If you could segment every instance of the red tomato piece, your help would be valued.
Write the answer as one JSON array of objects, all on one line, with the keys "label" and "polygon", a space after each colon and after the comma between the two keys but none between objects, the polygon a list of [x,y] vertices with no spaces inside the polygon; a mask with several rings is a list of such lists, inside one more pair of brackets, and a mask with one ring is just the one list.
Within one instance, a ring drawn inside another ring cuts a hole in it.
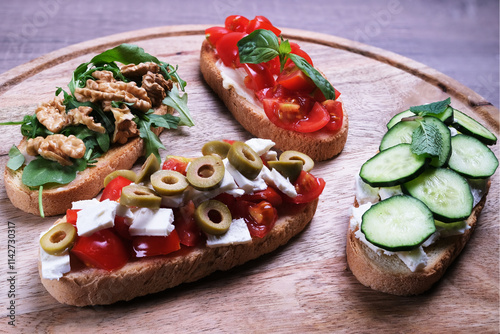
[{"label": "red tomato piece", "polygon": [[274,189],[270,187],[267,188],[267,189],[249,194],[242,195],[240,198],[245,201],[254,202],[266,201],[270,203],[275,207],[279,206],[281,205],[283,200],[282,199],[281,195]]},{"label": "red tomato piece", "polygon": [[108,199],[112,201],[119,201],[121,194],[122,188],[131,184],[133,182],[122,176],[118,176],[109,182],[107,186],[104,188],[100,201],[104,201],[104,200]]},{"label": "red tomato piece", "polygon": [[269,69],[265,66],[261,64],[255,64],[245,63],[240,65],[244,68],[248,75],[245,78],[245,84],[248,88],[254,90],[252,91],[257,91],[261,90],[265,88],[272,88],[275,84],[275,80],[272,74]]},{"label": "red tomato piece", "polygon": [[189,163],[191,159],[183,157],[177,156],[167,156],[166,160],[165,161],[162,166],[163,171],[164,170],[171,170],[176,171],[184,175],[186,175],[186,170]]},{"label": "red tomato piece", "polygon": [[77,219],[77,215],[78,211],[81,211],[78,209],[67,209],[66,214],[66,220],[67,222],[76,226]]},{"label": "red tomato piece", "polygon": [[343,121],[343,112],[342,103],[339,101],[335,100],[327,100],[323,102],[323,104],[327,110],[330,115],[330,119],[328,123],[326,124],[325,129],[332,132],[337,131],[342,127]]},{"label": "red tomato piece", "polygon": [[246,17],[239,15],[231,15],[226,18],[225,23],[225,28],[231,31],[236,32],[245,32],[249,21]]},{"label": "red tomato piece", "polygon": [[260,203],[252,205],[248,209],[249,213],[249,217],[246,221],[251,237],[263,238],[273,227],[278,218],[277,210],[269,202],[265,201],[261,201]]},{"label": "red tomato piece", "polygon": [[[291,49],[291,53],[295,54],[302,57],[303,58],[311,65],[313,66],[313,64],[312,60],[308,54],[303,50],[300,47],[297,43],[291,42],[290,43]],[[286,65],[290,64],[288,63],[288,61]]]},{"label": "red tomato piece", "polygon": [[144,257],[161,255],[165,255],[171,253],[180,249],[180,240],[176,230],[175,229],[167,236],[137,236],[133,237],[132,244],[133,249],[137,258]]},{"label": "red tomato piece", "polygon": [[230,32],[231,31],[223,27],[219,27],[215,26],[216,27],[212,27],[205,30],[205,36],[212,46],[215,47],[217,42],[221,37]]},{"label": "red tomato piece", "polygon": [[79,237],[71,251],[75,255],[88,266],[110,271],[118,269],[125,265],[128,261],[129,255],[125,246],[120,238],[110,229],[106,229],[95,232],[90,237]]},{"label": "red tomato piece", "polygon": [[272,31],[275,35],[279,37],[281,33],[281,30],[280,30],[272,25],[272,24],[268,19],[263,16],[256,16],[255,18],[249,21],[246,31],[249,34],[254,31],[259,29],[263,29]]},{"label": "red tomato piece", "polygon": [[281,68],[280,67],[280,61],[278,56],[276,56],[276,57],[269,61],[265,63],[263,63],[269,70],[273,75],[279,75],[280,73]]},{"label": "red tomato piece", "polygon": [[229,143],[231,145],[237,140],[222,139],[224,140],[222,141]]},{"label": "red tomato piece", "polygon": [[126,218],[125,217],[115,216],[114,225],[114,230],[118,235],[124,239],[128,240],[132,239],[132,238],[129,232],[129,226],[126,222]]},{"label": "red tomato piece", "polygon": [[239,66],[239,54],[238,49],[237,42],[247,34],[243,32],[231,32],[223,36],[217,41],[216,47],[217,53],[224,64],[229,67],[234,66]]},{"label": "red tomato piece", "polygon": [[297,192],[298,196],[294,198],[291,198],[285,195],[285,199],[290,202],[297,204],[303,203],[307,203],[319,197],[323,190],[326,184],[322,178],[316,178],[311,174],[305,171],[302,171],[294,185]]},{"label": "red tomato piece", "polygon": [[184,245],[189,247],[198,245],[202,242],[204,238],[202,233],[194,218],[195,206],[191,200],[188,204],[178,209],[174,209],[174,217],[175,215],[174,225],[180,239],[180,243]]},{"label": "red tomato piece", "polygon": [[316,102],[313,107],[307,116],[307,117],[297,122],[295,128],[296,131],[305,133],[318,131],[327,125],[330,120],[330,116],[326,109],[320,103]]},{"label": "red tomato piece", "polygon": [[311,91],[317,87],[312,80],[301,70],[297,66],[292,64],[293,65],[286,66],[282,72],[281,72],[276,80],[277,83],[290,90],[295,91],[302,91],[308,93],[313,92]]}]

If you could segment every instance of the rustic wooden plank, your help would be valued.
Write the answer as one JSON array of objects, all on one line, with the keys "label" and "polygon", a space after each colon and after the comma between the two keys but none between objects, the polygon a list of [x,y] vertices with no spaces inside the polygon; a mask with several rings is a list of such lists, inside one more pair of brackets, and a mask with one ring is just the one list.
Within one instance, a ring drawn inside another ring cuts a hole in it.
[{"label": "rustic wooden plank", "polygon": [[[285,28],[286,35],[301,42],[302,47],[311,55],[316,64],[341,92],[350,120],[349,137],[343,152],[332,160],[318,163],[315,174],[325,179],[327,183],[315,217],[307,229],[278,251],[227,272],[214,274],[203,280],[129,302],[103,307],[75,308],[58,304],[42,287],[37,272],[37,235],[52,224],[54,219],[42,219],[19,211],[8,202],[2,181],[0,188],[1,218],[16,223],[16,310],[18,329],[61,332],[86,328],[88,332],[128,330],[139,325],[145,329],[161,328],[167,332],[179,331],[188,332],[213,331],[221,332],[270,331],[294,332],[298,331],[375,330],[393,330],[431,332],[437,328],[455,332],[477,330],[488,332],[498,332],[498,233],[499,203],[498,172],[493,176],[491,192],[476,231],[463,253],[437,286],[422,296],[407,298],[385,295],[363,287],[345,267],[345,236],[353,198],[354,175],[366,159],[373,155],[385,130],[385,124],[392,115],[410,106],[438,100],[450,96],[455,107],[479,118],[498,135],[498,109],[490,105],[480,105],[481,99],[470,89],[436,71],[421,64],[390,52],[332,36]],[[231,115],[203,81],[199,69],[199,51],[205,26],[163,27],[125,33],[82,43],[54,52],[0,75],[0,83],[6,86],[0,93],[1,121],[21,118],[23,114],[33,112],[36,104],[51,97],[56,86],[65,85],[75,67],[106,48],[126,41],[136,43],[150,53],[173,64],[179,64],[179,72],[188,83],[189,104],[196,124],[194,128],[165,132],[160,136],[168,149],[161,154],[192,155],[199,151],[201,143],[209,139],[249,139],[251,135],[232,119]],[[0,132],[0,163],[5,166],[8,148],[20,140],[16,127]],[[0,282],[0,291],[8,291],[5,263]],[[0,233],[5,238],[1,248],[6,255],[7,224],[1,224]],[[2,307],[0,315],[4,320],[8,314],[6,307]],[[499,149],[496,145],[493,150],[499,157]]]}]

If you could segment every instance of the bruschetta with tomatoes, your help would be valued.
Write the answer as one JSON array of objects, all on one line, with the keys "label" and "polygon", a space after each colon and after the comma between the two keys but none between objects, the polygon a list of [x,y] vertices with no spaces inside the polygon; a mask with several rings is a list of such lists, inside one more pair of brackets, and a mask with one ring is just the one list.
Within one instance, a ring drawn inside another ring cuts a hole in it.
[{"label": "bruschetta with tomatoes", "polygon": [[161,165],[153,154],[146,161],[138,173],[128,170],[115,171],[105,179],[106,185],[99,199],[74,202],[66,215],[40,236],[39,272],[43,284],[49,293],[61,303],[78,306],[108,304],[157,292],[188,282],[192,282],[219,270],[227,270],[274,250],[302,231],[314,216],[319,197],[325,186],[324,180],[313,176],[310,172],[315,162],[307,156],[297,151],[285,151],[279,156],[269,148],[275,145],[271,140],[254,138],[247,141],[214,141],[206,143],[202,149],[202,156],[191,158],[168,156]]},{"label": "bruschetta with tomatoes", "polygon": [[311,57],[296,43],[284,39],[279,29],[272,25],[268,19],[262,16],[256,16],[252,21],[240,15],[232,15],[226,18],[224,27],[217,26],[206,29],[206,40],[202,43],[200,62],[201,71],[206,82],[222,100],[238,122],[248,131],[257,137],[270,139],[276,142],[276,147],[282,150],[296,150],[307,154],[316,161],[329,159],[341,152],[346,142],[348,131],[348,118],[338,91],[330,83],[313,65]]}]

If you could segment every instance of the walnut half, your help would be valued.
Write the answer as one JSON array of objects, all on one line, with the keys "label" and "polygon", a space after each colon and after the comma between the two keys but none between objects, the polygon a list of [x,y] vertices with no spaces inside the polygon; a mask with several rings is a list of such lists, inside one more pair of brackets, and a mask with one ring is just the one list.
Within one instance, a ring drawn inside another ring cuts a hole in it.
[{"label": "walnut half", "polygon": [[37,137],[33,139],[29,139],[27,145],[27,153],[34,156],[39,155],[47,159],[58,162],[62,165],[68,166],[74,164],[69,158],[79,159],[83,157],[86,149],[83,141],[73,135],[67,137],[61,134],[53,134],[55,135],[50,135],[45,138],[41,137]]},{"label": "walnut half", "polygon": [[66,108],[63,103],[63,99],[59,97],[55,97],[52,101],[43,103],[39,105],[35,112],[37,117],[38,121],[43,125],[50,131],[54,133],[58,133],[66,124]]}]

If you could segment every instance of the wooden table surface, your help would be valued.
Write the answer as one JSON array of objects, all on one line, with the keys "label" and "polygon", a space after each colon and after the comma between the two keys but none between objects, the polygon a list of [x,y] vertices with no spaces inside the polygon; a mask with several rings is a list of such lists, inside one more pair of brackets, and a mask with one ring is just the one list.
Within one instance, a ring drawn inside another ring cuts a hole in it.
[{"label": "wooden table surface", "polygon": [[[412,298],[398,298],[374,292],[360,285],[346,269],[343,238],[352,192],[351,180],[339,180],[327,173],[332,165],[320,164],[319,171],[335,189],[342,189],[338,198],[327,196],[320,205],[333,205],[333,212],[340,214],[331,242],[324,236],[331,232],[326,224],[332,211],[321,209],[312,224],[291,246],[229,273],[215,274],[200,283],[190,284],[155,298],[143,298],[138,302],[110,307],[75,309],[58,305],[45,293],[35,274],[26,274],[26,270],[35,268],[28,255],[35,254],[29,245],[19,246],[18,265],[25,268],[23,277],[18,276],[17,297],[21,301],[17,309],[17,329],[7,325],[8,286],[7,250],[2,246],[4,261],[0,263],[1,294],[0,331],[7,330],[66,332],[80,329],[81,324],[105,330],[118,329],[132,332],[134,324],[145,329],[162,327],[167,331],[195,332],[199,329],[210,332],[284,331],[359,332],[378,331],[403,332],[412,331],[431,332],[435,329],[470,332],[474,327],[484,332],[498,332],[498,176],[495,176],[494,193],[482,218],[483,223],[456,265],[452,266],[438,288],[423,296]],[[238,13],[248,16],[266,15],[278,26],[305,30],[343,37],[404,55],[452,77],[481,95],[470,94],[469,101],[480,101],[498,125],[498,110],[488,105],[488,101],[498,108],[498,1],[396,1],[317,1],[320,14],[305,4],[257,1],[249,3],[227,1],[167,3],[147,2],[142,8],[134,8],[130,1],[114,2],[87,1],[83,3],[41,0],[7,3],[2,5],[0,28],[2,32],[0,42],[0,73],[37,57],[72,44],[110,35],[150,27],[185,24],[220,24],[226,15]],[[350,161],[355,161],[357,166],[377,145],[369,139],[380,137],[384,119],[377,120],[375,135],[367,136],[362,115],[351,112],[350,117],[352,133],[343,155],[331,163],[338,167],[340,175],[349,175]],[[381,76],[382,87],[397,88],[396,83],[409,83],[400,106],[422,100],[411,88],[422,88],[434,98],[446,95],[431,84],[405,79],[395,69],[389,78]],[[338,79],[346,102],[364,111],[370,110],[362,101],[376,102],[377,89],[362,79],[365,67],[354,75],[360,87],[372,94],[361,99],[348,77]],[[49,94],[50,86],[24,101],[20,92],[0,86],[0,110],[12,113],[12,105],[30,106]],[[196,56],[192,54],[188,56],[188,77],[193,83],[193,103],[201,105],[208,92],[194,72]],[[327,59],[324,47],[310,46],[328,72],[326,76],[338,76],[343,71],[335,68],[335,57]],[[8,209],[8,218],[36,229],[37,218]],[[5,189],[1,186],[3,243],[7,240]],[[3,134],[1,147],[2,169],[12,140]],[[223,113],[230,132],[243,138],[249,137]],[[212,111],[223,107],[212,95],[207,106]],[[68,79],[55,77],[49,70],[49,81],[64,84]],[[349,64],[345,52],[333,52],[342,63]],[[456,103],[473,114],[475,108],[462,101]],[[187,39],[187,48],[191,50],[198,41],[195,37]],[[473,256],[477,253],[488,256],[485,262]],[[25,88],[37,87],[27,79]],[[211,121],[201,117],[200,126]],[[63,73],[70,71],[69,65],[63,65]],[[194,139],[205,134],[200,129]],[[263,289],[256,292],[247,286]],[[460,92],[450,92],[454,96],[460,96]],[[28,236],[17,234],[24,241]],[[155,48],[146,42],[144,47]],[[320,243],[312,241],[317,236]]]}]

